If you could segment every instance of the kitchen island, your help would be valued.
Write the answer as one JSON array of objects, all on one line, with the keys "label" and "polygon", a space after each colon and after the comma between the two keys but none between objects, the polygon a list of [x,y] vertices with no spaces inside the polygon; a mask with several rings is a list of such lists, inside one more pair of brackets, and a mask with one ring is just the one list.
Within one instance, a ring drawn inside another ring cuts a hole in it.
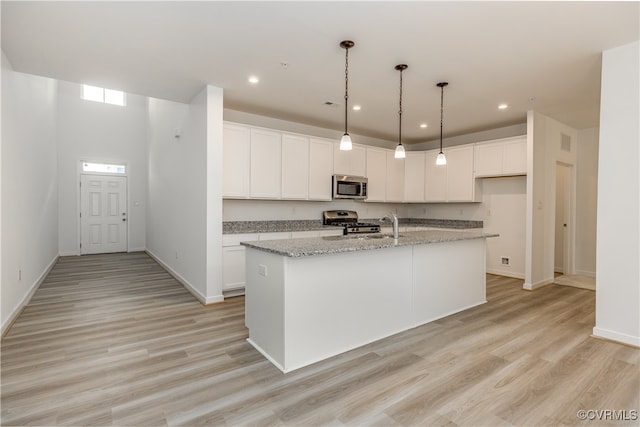
[{"label": "kitchen island", "polygon": [[485,239],[496,235],[475,231],[453,231],[434,230],[402,233],[397,240],[385,234],[334,236],[284,240],[268,240],[242,243],[246,248],[246,325],[249,330],[249,342],[283,372],[294,370],[377,340],[486,302],[485,285]]}]

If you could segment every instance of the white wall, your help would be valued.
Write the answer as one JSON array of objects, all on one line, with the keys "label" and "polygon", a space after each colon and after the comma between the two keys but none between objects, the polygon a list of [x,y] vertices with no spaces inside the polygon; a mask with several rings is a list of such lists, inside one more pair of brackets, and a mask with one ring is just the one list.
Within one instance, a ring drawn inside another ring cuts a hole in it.
[{"label": "white wall", "polygon": [[[207,166],[208,154],[208,101],[216,94],[210,94],[208,88],[204,88],[188,105],[157,99],[149,99],[148,113],[149,165],[147,224],[147,251],[173,273],[203,304],[222,300],[221,271],[218,286],[214,285],[215,278],[208,279],[207,273],[214,274],[207,259],[208,235],[216,233],[213,222],[221,223],[221,206],[216,214],[215,202],[207,198],[216,194],[214,166]],[[211,144],[221,144],[221,134],[222,123],[220,110],[219,128],[219,141]],[[181,129],[180,138],[174,138],[174,129]],[[221,198],[221,182],[220,187],[217,198]],[[207,219],[208,209],[211,217]],[[209,167],[214,169],[209,173]]]},{"label": "white wall", "polygon": [[[573,166],[571,179],[573,183],[572,202],[575,207],[575,172],[577,141],[577,134],[576,130],[553,119],[533,111],[529,111],[527,129],[527,185],[525,271],[525,281],[523,288],[531,290],[552,283],[554,278],[555,216],[556,178],[556,166],[558,162]],[[570,140],[569,151],[562,150],[561,145],[564,134]],[[574,217],[568,225],[569,233],[576,233]],[[570,255],[568,274],[573,274],[572,254]]]},{"label": "white wall", "polygon": [[15,72],[2,52],[2,164],[1,168],[2,196],[2,238],[1,315],[3,332],[19,313],[57,258],[58,254],[58,196],[56,150],[56,113],[57,93],[56,82],[51,79]]},{"label": "white wall", "polygon": [[640,87],[638,77],[640,73],[640,42],[636,42],[603,52],[600,119],[597,230],[596,309],[596,324],[593,330],[594,335],[640,346],[640,172],[640,131]]},{"label": "white wall", "polygon": [[[488,233],[498,233],[499,237],[487,239],[487,272],[521,279],[525,278],[525,229],[526,207],[526,177],[522,176],[485,179],[482,180],[483,191],[484,231]],[[509,257],[509,265],[502,265],[502,257]]]},{"label": "white wall", "polygon": [[485,213],[481,203],[431,203],[429,204],[413,204],[409,205],[409,216],[415,218],[442,219],[483,221]]},{"label": "white wall", "polygon": [[207,153],[206,157],[207,167],[206,194],[207,201],[206,206],[206,228],[207,232],[206,239],[206,290],[207,299],[211,301],[223,301],[222,292],[223,279],[222,274],[222,236],[223,202],[222,198],[223,188],[223,106],[224,98],[223,89],[208,85],[206,89],[206,147]]},{"label": "white wall", "polygon": [[58,80],[58,151],[59,217],[60,255],[79,255],[78,176],[78,161],[87,160],[114,162],[127,162],[128,169],[128,251],[144,250],[146,226],[147,151],[146,130],[147,107],[146,98],[138,95],[127,94],[126,107],[81,100],[81,85]]},{"label": "white wall", "polygon": [[598,128],[592,128],[578,131],[578,137],[576,171],[576,231],[575,270],[576,274],[596,277],[596,247],[597,213],[598,159]]}]

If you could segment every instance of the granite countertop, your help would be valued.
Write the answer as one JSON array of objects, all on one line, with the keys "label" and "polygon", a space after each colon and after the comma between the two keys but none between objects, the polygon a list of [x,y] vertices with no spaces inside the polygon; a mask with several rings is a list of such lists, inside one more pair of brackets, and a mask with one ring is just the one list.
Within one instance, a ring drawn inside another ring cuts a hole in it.
[{"label": "granite countertop", "polygon": [[[321,220],[273,220],[271,221],[227,221],[223,222],[223,234],[263,233],[274,232],[289,232],[302,231],[325,230],[330,229],[335,231],[335,226],[329,226],[323,225]],[[419,226],[445,228],[460,229],[474,229],[483,227],[483,221],[453,220],[432,219],[400,218],[400,226]],[[379,219],[361,219],[362,222],[378,223]],[[389,222],[379,224],[382,226],[390,226]]]},{"label": "granite countertop", "polygon": [[269,240],[242,242],[241,245],[289,257],[301,257],[380,249],[404,246],[446,242],[494,237],[499,234],[490,234],[479,231],[465,231],[429,230],[401,233],[397,240],[388,234],[379,233],[362,235],[353,234],[346,236],[333,236],[279,240]]}]

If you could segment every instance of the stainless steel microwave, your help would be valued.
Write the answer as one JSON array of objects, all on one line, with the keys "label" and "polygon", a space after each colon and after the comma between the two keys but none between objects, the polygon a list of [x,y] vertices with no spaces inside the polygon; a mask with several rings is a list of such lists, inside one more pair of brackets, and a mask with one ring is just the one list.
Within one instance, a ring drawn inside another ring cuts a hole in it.
[{"label": "stainless steel microwave", "polygon": [[332,185],[333,199],[352,199],[365,200],[367,197],[367,187],[368,179],[365,177],[350,176],[342,175],[333,175]]}]

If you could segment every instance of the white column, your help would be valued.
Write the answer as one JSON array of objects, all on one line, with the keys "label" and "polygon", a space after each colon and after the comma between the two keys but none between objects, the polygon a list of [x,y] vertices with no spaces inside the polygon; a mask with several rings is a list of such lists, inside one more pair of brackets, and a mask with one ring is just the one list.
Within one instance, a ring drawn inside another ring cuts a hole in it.
[{"label": "white column", "polygon": [[639,83],[640,41],[603,52],[600,119],[597,229],[596,278],[596,325],[593,330],[594,335],[634,345],[640,347],[640,251],[639,247],[640,219],[640,189],[639,158],[640,133]]}]

